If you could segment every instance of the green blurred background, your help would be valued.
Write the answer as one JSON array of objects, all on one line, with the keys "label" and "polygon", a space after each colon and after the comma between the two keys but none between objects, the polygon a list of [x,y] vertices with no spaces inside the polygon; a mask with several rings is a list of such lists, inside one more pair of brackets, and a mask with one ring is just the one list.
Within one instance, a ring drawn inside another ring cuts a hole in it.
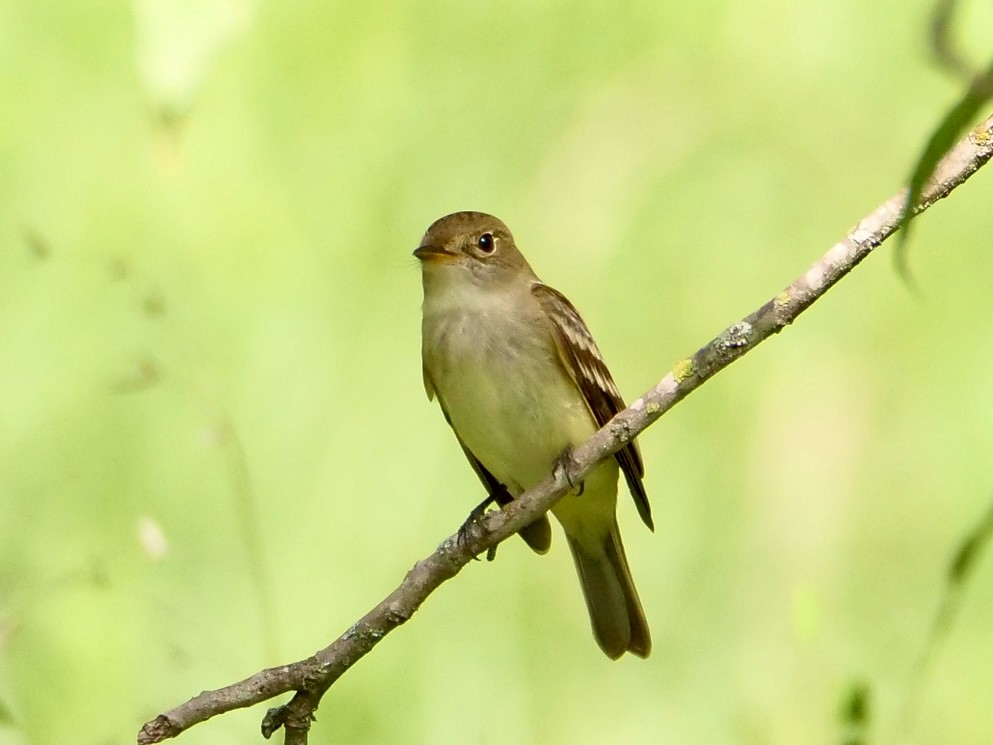
[{"label": "green blurred background", "polygon": [[[458,526],[482,492],[436,407],[423,396],[419,359],[420,272],[410,254],[430,221],[455,209],[487,210],[507,220],[540,276],[572,297],[587,318],[625,395],[634,399],[684,356],[783,288],[862,216],[899,188],[924,140],[960,88],[926,59],[927,2],[843,0],[602,4],[589,2],[363,3],[142,0],[130,2],[3,0],[0,20],[0,745],[132,743],[139,724],[193,695],[322,648],[395,586],[409,567]],[[983,172],[917,223],[910,261],[923,293],[916,297],[895,277],[888,244],[782,335],[708,384],[641,438],[658,530],[649,535],[626,498],[619,509],[628,552],[655,638],[653,657],[609,663],[595,647],[562,535],[541,560],[516,539],[503,547],[495,564],[473,564],[334,687],[321,708],[312,743],[841,743],[840,702],[858,680],[870,686],[872,741],[987,743],[993,736],[993,565],[985,561],[924,681],[914,676],[942,590],[947,560],[993,494],[993,304],[993,173]],[[183,734],[182,743],[255,743],[263,707],[226,715]],[[993,9],[974,1],[956,28],[977,60],[987,54]]]}]

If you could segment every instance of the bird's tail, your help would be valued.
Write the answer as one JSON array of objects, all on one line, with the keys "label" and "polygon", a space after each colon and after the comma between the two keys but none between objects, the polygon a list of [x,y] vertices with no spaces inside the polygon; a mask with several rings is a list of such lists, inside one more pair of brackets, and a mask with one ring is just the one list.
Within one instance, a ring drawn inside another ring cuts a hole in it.
[{"label": "bird's tail", "polygon": [[596,641],[607,656],[615,660],[627,651],[643,658],[649,656],[651,649],[650,631],[629,569],[616,520],[602,545],[591,549],[568,536],[569,546],[576,566]]}]

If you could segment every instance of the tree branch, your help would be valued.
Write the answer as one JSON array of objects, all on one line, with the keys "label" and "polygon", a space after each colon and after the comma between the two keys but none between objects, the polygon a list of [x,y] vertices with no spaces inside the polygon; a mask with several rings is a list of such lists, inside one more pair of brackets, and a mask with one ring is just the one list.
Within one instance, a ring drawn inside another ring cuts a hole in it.
[{"label": "tree branch", "polygon": [[[267,712],[262,729],[266,738],[283,726],[296,742],[304,742],[313,714],[328,688],[390,632],[407,621],[434,590],[457,574],[474,557],[497,545],[545,512],[569,489],[568,481],[581,480],[602,461],[611,456],[707,380],[790,323],[897,230],[907,190],[903,190],[865,217],[818,261],[779,294],[723,332],[689,358],[679,361],[670,373],[573,452],[574,466],[568,475],[561,468],[502,510],[488,513],[479,522],[469,524],[461,541],[456,533],[445,540],[435,552],[415,564],[398,587],[329,646],[310,657],[291,664],[263,670],[242,681],[217,690],[203,692],[144,725],[138,735],[138,744],[156,743],[178,735],[190,727],[232,709],[250,706],[290,691],[297,692],[290,702]],[[993,117],[988,118],[944,156],[914,211],[919,214],[965,181],[993,157]]]}]

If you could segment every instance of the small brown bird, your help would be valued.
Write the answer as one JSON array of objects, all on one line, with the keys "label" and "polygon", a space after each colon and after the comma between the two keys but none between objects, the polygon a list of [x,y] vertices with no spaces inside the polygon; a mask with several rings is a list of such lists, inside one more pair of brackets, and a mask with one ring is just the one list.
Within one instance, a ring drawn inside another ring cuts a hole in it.
[{"label": "small brown bird", "polygon": [[[422,354],[424,384],[429,399],[436,397],[468,460],[490,495],[486,503],[506,504],[545,478],[564,455],[587,440],[625,405],[585,323],[567,298],[539,280],[516,246],[507,225],[489,214],[459,211],[432,223],[414,254],[421,261],[423,285]],[[651,650],[650,632],[627,562],[616,519],[618,467],[622,470],[643,522],[654,530],[643,479],[643,463],[634,441],[588,475],[584,483],[553,506],[552,513],[563,526],[581,583],[596,642],[612,660],[627,651],[646,658]],[[522,538],[540,555],[550,549],[551,529],[545,516],[520,531]]]}]

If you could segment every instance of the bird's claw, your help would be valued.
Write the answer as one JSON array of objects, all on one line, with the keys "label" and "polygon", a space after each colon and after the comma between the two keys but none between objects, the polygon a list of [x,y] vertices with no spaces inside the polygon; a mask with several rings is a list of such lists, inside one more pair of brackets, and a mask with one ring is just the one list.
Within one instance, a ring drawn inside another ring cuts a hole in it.
[{"label": "bird's claw", "polygon": [[[472,526],[477,526],[482,527],[481,519],[490,505],[494,502],[494,497],[490,496],[474,508],[470,513],[457,532],[457,545],[461,548],[465,546],[469,539],[469,531]],[[495,547],[491,547],[487,552],[487,560],[491,562],[495,554]],[[478,561],[478,556],[474,554],[472,558]]]},{"label": "bird's claw", "polygon": [[576,489],[576,496],[582,496],[585,490],[585,481],[579,481],[577,486],[576,479],[573,475],[579,466],[573,456],[571,447],[567,447],[555,461],[555,472],[561,471],[563,477],[572,489]]}]

